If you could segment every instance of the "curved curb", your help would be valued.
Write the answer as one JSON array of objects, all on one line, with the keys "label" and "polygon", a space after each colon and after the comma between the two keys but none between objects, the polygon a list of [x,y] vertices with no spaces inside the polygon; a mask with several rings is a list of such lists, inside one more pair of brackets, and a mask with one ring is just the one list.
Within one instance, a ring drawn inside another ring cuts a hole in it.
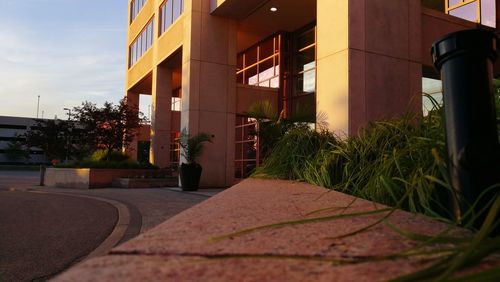
[{"label": "curved curb", "polygon": [[84,195],[68,193],[64,193],[41,191],[26,191],[26,192],[46,194],[52,194],[70,196],[93,199],[98,201],[105,202],[111,205],[117,209],[118,213],[118,219],[112,231],[104,241],[96,248],[89,254],[78,262],[82,262],[88,259],[100,256],[106,255],[111,249],[117,245],[124,236],[127,229],[130,223],[130,213],[126,205],[117,201],[93,196]]}]

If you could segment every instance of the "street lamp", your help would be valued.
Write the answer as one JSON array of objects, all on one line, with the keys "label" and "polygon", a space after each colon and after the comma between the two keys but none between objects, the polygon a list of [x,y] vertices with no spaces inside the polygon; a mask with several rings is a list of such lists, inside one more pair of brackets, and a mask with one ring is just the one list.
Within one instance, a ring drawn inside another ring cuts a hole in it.
[{"label": "street lamp", "polygon": [[67,108],[64,108],[62,109],[68,111],[67,115],[68,113],[68,122],[71,118],[71,109]]},{"label": "street lamp", "polygon": [[[70,161],[69,160],[70,150],[71,138],[70,133],[71,135],[71,128],[68,123],[67,131],[66,142],[66,162]],[[71,119],[71,109],[67,108],[64,108],[62,109],[68,111],[68,121],[72,120]]]}]

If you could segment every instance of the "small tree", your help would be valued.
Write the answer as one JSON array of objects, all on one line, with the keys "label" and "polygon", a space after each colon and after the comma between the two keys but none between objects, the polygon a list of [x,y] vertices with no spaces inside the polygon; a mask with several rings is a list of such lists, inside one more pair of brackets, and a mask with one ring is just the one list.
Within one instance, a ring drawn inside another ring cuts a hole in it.
[{"label": "small tree", "polygon": [[70,130],[73,125],[67,121],[59,120],[36,120],[36,123],[23,135],[26,139],[25,144],[27,148],[36,147],[41,148],[49,159],[62,159],[69,157],[68,154],[69,145],[68,138]]},{"label": "small tree", "polygon": [[15,140],[17,141],[12,141],[8,143],[6,148],[5,151],[6,158],[11,161],[15,161],[26,160],[29,158],[29,149],[26,149],[24,145],[19,141]]},{"label": "small tree", "polygon": [[95,104],[87,101],[81,104],[83,106],[73,108],[73,117],[82,133],[79,137],[83,142],[95,150],[103,148],[106,152],[106,161],[113,151],[120,150],[130,144],[138,133],[142,122],[146,121],[143,115],[138,109],[127,104],[125,99],[121,99],[119,103],[115,105],[109,102],[105,102],[102,108],[98,108]]}]

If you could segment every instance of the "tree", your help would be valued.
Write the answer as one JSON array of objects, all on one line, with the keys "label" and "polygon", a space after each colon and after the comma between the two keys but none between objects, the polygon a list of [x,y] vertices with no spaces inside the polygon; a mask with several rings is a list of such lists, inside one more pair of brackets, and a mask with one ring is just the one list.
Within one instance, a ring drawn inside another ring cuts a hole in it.
[{"label": "tree", "polygon": [[70,131],[73,126],[70,122],[61,120],[36,120],[36,123],[23,135],[26,139],[25,144],[27,148],[37,147],[43,150],[48,159],[58,159],[60,160],[68,158],[69,146],[68,138]]},{"label": "tree", "polygon": [[29,157],[29,150],[27,150],[22,142],[16,140],[8,143],[6,148],[5,150],[5,154],[7,159],[12,161],[27,160]]},{"label": "tree", "polygon": [[98,108],[96,104],[86,101],[79,107],[74,107],[72,116],[77,125],[80,133],[77,137],[82,142],[94,150],[101,149],[106,150],[106,159],[108,159],[112,152],[116,150],[120,150],[130,144],[134,139],[138,133],[141,126],[145,119],[143,115],[138,109],[127,104],[125,99],[121,99],[119,103],[115,105],[109,102],[105,102],[102,108]]}]

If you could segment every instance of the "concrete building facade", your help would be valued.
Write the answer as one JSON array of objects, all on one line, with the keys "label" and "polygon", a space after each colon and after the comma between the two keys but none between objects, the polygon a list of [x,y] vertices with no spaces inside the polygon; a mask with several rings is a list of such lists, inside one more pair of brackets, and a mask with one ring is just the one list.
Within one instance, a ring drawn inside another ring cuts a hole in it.
[{"label": "concrete building facade", "polygon": [[0,116],[0,164],[7,164],[28,163],[33,164],[46,163],[47,159],[44,153],[44,151],[38,148],[30,148],[29,157],[30,158],[24,159],[25,158],[13,160],[7,157],[6,152],[11,142],[16,141],[22,142],[25,141],[23,135],[32,127],[36,125],[36,119],[23,117]]},{"label": "concrete building facade", "polygon": [[[340,135],[354,135],[371,121],[395,117],[408,111],[422,113],[422,77],[438,79],[439,75],[434,71],[429,52],[432,42],[449,32],[478,27],[480,22],[496,26],[498,7],[493,0],[452,1],[400,0],[394,1],[377,0],[129,0],[129,7],[127,91],[126,96],[129,103],[138,105],[140,94],[151,95],[150,161],[163,168],[179,161],[179,149],[175,141],[183,127],[191,134],[206,132],[215,135],[214,142],[208,145],[200,160],[204,169],[201,186],[230,186],[258,163],[252,132],[254,124],[244,114],[254,102],[266,100],[278,111],[288,116],[300,111],[321,117],[329,129]],[[138,148],[136,144],[127,149],[133,157]],[[477,11],[476,16],[469,17],[471,7]]]}]

